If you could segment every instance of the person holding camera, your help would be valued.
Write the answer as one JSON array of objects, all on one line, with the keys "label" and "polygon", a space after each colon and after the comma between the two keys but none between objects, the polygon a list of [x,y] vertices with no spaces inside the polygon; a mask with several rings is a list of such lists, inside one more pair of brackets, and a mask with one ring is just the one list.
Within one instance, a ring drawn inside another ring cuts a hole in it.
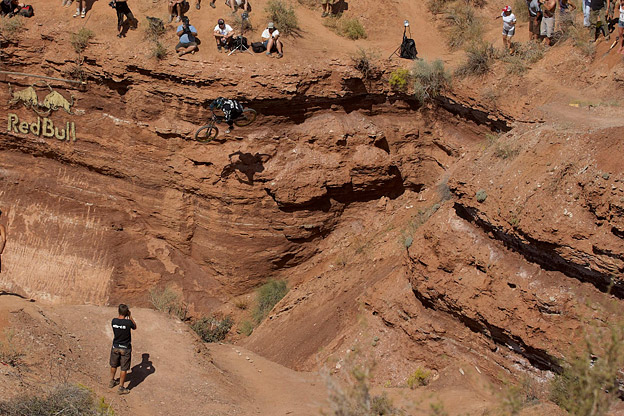
[{"label": "person holding camera", "polygon": [[224,19],[219,19],[217,24],[214,29],[214,35],[216,40],[218,51],[220,52],[223,50],[227,51],[230,47],[233,38],[234,32],[231,26],[225,23]]},{"label": "person holding camera", "polygon": [[[114,335],[112,347],[110,355],[111,378],[109,384],[109,389],[119,385],[118,394],[122,395],[129,393],[129,389],[124,387],[127,372],[130,368],[132,347],[131,346],[131,330],[136,330],[136,323],[132,317],[128,306],[124,304],[120,304],[118,308],[118,317],[112,319],[111,323]],[[115,380],[116,370],[120,366],[120,376],[119,380]]]},{"label": "person holding camera", "polygon": [[[113,0],[108,4],[116,10],[118,21],[118,37],[121,38],[124,34],[124,25],[129,22],[136,28],[138,24],[138,20],[134,16],[129,8],[126,0]],[[124,15],[126,19],[124,23]]]},{"label": "person holding camera", "polygon": [[182,19],[182,24],[178,26],[176,34],[177,34],[179,38],[179,42],[175,48],[175,49],[179,56],[189,53],[194,53],[198,48],[197,42],[195,36],[197,36],[197,31],[195,27],[191,25],[188,17],[184,16]]}]

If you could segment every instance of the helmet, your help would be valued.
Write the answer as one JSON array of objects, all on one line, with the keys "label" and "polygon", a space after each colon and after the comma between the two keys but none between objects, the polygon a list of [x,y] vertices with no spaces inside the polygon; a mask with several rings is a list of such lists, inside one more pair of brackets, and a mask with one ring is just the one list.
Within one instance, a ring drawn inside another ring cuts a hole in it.
[{"label": "helmet", "polygon": [[218,97],[218,98],[214,100],[212,104],[209,106],[212,108],[220,109],[222,108],[225,101],[225,98],[223,97]]}]

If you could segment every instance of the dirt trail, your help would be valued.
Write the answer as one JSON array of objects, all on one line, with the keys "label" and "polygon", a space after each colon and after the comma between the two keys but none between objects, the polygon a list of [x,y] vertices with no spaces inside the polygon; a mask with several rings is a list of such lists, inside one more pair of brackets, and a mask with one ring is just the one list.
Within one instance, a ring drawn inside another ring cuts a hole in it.
[{"label": "dirt trail", "polygon": [[115,316],[115,308],[90,306],[56,306],[44,307],[21,300],[10,299],[11,305],[6,302],[9,296],[2,296],[3,309],[22,310],[32,316],[40,315],[55,323],[50,327],[63,329],[64,335],[75,341],[73,349],[77,354],[76,366],[70,374],[70,381],[83,383],[105,398],[119,414],[132,414],[140,416],[165,415],[270,415],[318,415],[326,394],[326,388],[319,375],[310,373],[298,373],[262,358],[244,349],[227,344],[217,345],[200,343],[187,325],[153,310],[132,309],[138,327],[133,336],[133,350],[132,373],[128,376],[131,393],[125,396],[118,396],[115,389],[108,389],[108,354],[112,337],[110,319]]}]

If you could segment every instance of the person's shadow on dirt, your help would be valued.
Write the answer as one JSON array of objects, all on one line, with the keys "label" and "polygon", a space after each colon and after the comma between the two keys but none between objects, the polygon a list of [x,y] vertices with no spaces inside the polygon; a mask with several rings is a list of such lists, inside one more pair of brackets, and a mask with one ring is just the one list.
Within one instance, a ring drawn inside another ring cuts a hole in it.
[{"label": "person's shadow on dirt", "polygon": [[145,380],[148,376],[152,374],[156,371],[152,363],[149,359],[149,353],[142,353],[142,361],[138,364],[132,367],[131,372],[129,375],[129,383],[127,387],[130,390],[137,386]]},{"label": "person's shadow on dirt", "polygon": [[[221,178],[224,179],[237,171],[243,173],[246,177],[246,179],[237,174],[235,174],[237,181],[253,186],[255,174],[260,173],[264,171],[264,163],[270,159],[270,155],[258,153],[254,154],[237,151],[229,155],[230,163],[224,167],[221,173]],[[238,160],[233,160],[233,156],[238,156]]]}]

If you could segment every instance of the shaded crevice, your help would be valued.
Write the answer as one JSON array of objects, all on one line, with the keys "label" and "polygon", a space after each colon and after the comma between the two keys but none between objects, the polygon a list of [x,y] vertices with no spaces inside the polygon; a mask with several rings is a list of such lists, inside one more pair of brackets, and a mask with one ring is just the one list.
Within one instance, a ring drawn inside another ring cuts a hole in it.
[{"label": "shaded crevice", "polygon": [[560,272],[569,277],[592,284],[600,291],[612,294],[620,299],[624,299],[624,282],[620,280],[614,281],[612,275],[600,272],[583,265],[571,262],[562,257],[556,250],[559,246],[555,244],[537,240],[527,235],[517,236],[507,233],[499,227],[494,226],[478,217],[474,209],[455,203],[454,208],[457,215],[461,218],[476,225],[486,232],[491,234],[493,238],[501,242],[508,248],[518,253],[529,261],[538,264],[543,270]]},{"label": "shaded crevice", "polygon": [[424,295],[416,289],[411,289],[417,300],[427,309],[449,314],[473,332],[479,334],[483,335],[492,340],[497,344],[508,348],[527,359],[533,366],[541,370],[550,371],[560,373],[562,369],[557,359],[549,354],[544,350],[530,346],[523,341],[520,337],[510,334],[505,330],[486,321],[482,321],[471,318],[454,309],[441,308],[437,308],[435,302]]}]

